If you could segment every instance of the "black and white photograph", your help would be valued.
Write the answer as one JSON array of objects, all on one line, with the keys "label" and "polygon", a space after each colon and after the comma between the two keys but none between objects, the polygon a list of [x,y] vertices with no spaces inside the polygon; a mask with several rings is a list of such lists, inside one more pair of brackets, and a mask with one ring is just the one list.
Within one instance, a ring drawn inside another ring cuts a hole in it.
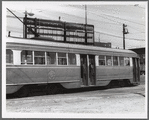
[{"label": "black and white photograph", "polygon": [[147,72],[148,60],[148,1],[94,1],[63,1],[2,1],[2,118],[76,118],[86,118],[93,119],[108,118],[106,119],[121,118],[127,119],[131,118],[140,119],[147,118],[148,114],[148,70]]}]

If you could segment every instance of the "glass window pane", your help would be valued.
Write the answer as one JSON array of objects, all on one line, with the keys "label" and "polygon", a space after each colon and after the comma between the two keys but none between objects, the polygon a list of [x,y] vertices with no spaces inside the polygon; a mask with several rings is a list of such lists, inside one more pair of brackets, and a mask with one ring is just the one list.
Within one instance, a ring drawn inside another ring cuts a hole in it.
[{"label": "glass window pane", "polygon": [[100,55],[99,58],[99,65],[105,65],[105,56],[104,55]]},{"label": "glass window pane", "polygon": [[21,53],[21,64],[33,64],[33,58],[32,51],[23,50]]},{"label": "glass window pane", "polygon": [[58,53],[58,65],[67,65],[67,60],[66,53]]},{"label": "glass window pane", "polygon": [[112,61],[111,56],[106,56],[106,65],[108,66],[112,66]]},{"label": "glass window pane", "polygon": [[13,54],[12,50],[8,49],[6,49],[6,63],[13,63]]},{"label": "glass window pane", "polygon": [[124,66],[124,57],[119,57],[120,66]]},{"label": "glass window pane", "polygon": [[130,61],[129,57],[125,57],[124,60],[124,65],[126,66],[130,66]]},{"label": "glass window pane", "polygon": [[69,53],[68,55],[68,59],[69,65],[76,65],[76,55],[72,53]]},{"label": "glass window pane", "polygon": [[113,64],[114,66],[118,66],[118,57],[117,56],[113,56]]},{"label": "glass window pane", "polygon": [[103,55],[101,55],[100,54],[99,59],[104,60],[105,60],[105,56]]},{"label": "glass window pane", "polygon": [[47,64],[55,64],[56,62],[56,53],[52,52],[47,52]]},{"label": "glass window pane", "polygon": [[34,54],[34,58],[35,64],[45,64],[45,52],[41,51],[35,51]]}]

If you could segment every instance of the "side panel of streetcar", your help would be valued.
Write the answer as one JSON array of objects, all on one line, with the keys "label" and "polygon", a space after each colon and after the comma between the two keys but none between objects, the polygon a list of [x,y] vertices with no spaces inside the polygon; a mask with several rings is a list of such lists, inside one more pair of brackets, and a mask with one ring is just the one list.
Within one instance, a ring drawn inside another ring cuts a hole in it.
[{"label": "side panel of streetcar", "polygon": [[[77,88],[80,87],[80,68],[78,67],[13,67],[15,68],[12,67],[8,68],[7,69],[7,75],[6,73],[7,78],[6,78],[7,80],[6,85],[7,83],[7,87],[12,86],[18,85],[19,86],[35,84],[40,84],[57,83],[74,83],[78,83],[74,86],[70,86],[73,88],[73,87]],[[7,88],[7,93],[12,93],[17,91],[17,87],[16,90],[11,91],[8,89]],[[19,90],[19,87],[18,88]]]}]

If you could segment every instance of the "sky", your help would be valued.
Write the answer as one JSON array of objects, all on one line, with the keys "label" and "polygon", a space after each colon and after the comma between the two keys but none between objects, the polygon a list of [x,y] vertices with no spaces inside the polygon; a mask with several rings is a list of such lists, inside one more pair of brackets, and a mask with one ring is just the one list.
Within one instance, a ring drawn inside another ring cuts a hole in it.
[{"label": "sky", "polygon": [[34,13],[34,15],[29,17],[42,19],[55,20],[59,20],[59,16],[61,17],[61,21],[70,22],[81,23],[85,24],[85,4],[87,8],[87,24],[89,24],[94,25],[95,41],[98,42],[111,42],[112,46],[112,48],[116,48],[117,47],[121,49],[123,49],[123,24],[127,25],[126,29],[127,29],[129,33],[125,35],[125,45],[126,49],[145,47],[146,46],[147,38],[147,17],[148,19],[147,13],[148,9],[147,2],[45,2],[41,1],[37,2],[34,1],[30,2],[29,1],[25,2],[12,2],[8,1],[6,2],[2,2],[3,12],[3,18],[6,22],[5,29],[6,27],[6,37],[8,33],[8,31],[11,31],[11,35],[13,36],[22,37],[23,35],[23,24],[9,12],[6,8],[10,9],[11,11],[21,19],[25,16],[24,12],[26,11],[29,13]]}]

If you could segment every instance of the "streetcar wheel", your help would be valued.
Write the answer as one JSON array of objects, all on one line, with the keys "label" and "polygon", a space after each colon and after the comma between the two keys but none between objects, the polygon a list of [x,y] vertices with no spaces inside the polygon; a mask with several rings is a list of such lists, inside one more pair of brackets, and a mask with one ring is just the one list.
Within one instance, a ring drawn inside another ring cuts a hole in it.
[{"label": "streetcar wheel", "polygon": [[29,87],[25,86],[23,87],[17,92],[17,96],[20,97],[27,97],[29,94],[29,90],[30,92]]},{"label": "streetcar wheel", "polygon": [[51,94],[55,94],[57,91],[57,87],[54,85],[49,85],[48,84],[46,93],[47,95]]},{"label": "streetcar wheel", "polygon": [[120,81],[120,85],[121,87],[125,87],[126,83],[125,85],[125,81]]},{"label": "streetcar wheel", "polygon": [[126,85],[126,86],[130,86],[131,84],[129,80],[127,80]]}]

